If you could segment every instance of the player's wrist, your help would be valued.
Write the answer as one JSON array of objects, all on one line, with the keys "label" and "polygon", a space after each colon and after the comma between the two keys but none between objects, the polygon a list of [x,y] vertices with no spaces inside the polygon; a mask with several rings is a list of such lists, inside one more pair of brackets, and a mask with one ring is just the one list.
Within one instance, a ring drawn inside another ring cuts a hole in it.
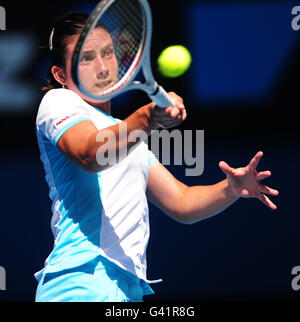
[{"label": "player's wrist", "polygon": [[232,201],[239,199],[240,196],[236,194],[236,193],[233,187],[232,183],[227,177],[224,181],[225,186],[224,187],[224,192],[227,197],[228,198],[234,200]]},{"label": "player's wrist", "polygon": [[141,110],[143,114],[143,116],[146,120],[147,126],[147,128],[149,131],[156,130],[161,127],[160,126],[156,121],[154,117],[154,113],[155,103],[153,102],[141,108]]}]

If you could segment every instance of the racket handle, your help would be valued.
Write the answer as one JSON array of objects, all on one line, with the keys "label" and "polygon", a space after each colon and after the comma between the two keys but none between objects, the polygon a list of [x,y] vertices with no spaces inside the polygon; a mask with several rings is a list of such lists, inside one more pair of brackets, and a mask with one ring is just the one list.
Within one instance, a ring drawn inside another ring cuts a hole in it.
[{"label": "racket handle", "polygon": [[148,96],[157,104],[158,107],[165,108],[170,106],[174,106],[174,103],[166,91],[160,86],[158,86],[158,88],[155,92],[154,94]]}]

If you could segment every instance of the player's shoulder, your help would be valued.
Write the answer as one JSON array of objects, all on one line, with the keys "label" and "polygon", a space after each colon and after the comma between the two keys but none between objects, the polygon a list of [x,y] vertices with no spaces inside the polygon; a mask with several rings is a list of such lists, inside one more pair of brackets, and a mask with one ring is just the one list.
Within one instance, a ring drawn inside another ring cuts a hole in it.
[{"label": "player's shoulder", "polygon": [[37,124],[42,120],[48,116],[55,114],[63,113],[64,110],[68,110],[73,108],[76,106],[82,106],[84,107],[86,103],[84,101],[79,95],[72,91],[64,88],[57,89],[53,89],[47,92],[42,99],[38,109],[36,120]]},{"label": "player's shoulder", "polygon": [[68,89],[60,88],[58,89],[53,89],[47,92],[42,99],[40,105],[40,107],[52,105],[54,106],[72,103],[73,102],[80,103],[84,103],[84,102],[80,96],[73,91]]}]

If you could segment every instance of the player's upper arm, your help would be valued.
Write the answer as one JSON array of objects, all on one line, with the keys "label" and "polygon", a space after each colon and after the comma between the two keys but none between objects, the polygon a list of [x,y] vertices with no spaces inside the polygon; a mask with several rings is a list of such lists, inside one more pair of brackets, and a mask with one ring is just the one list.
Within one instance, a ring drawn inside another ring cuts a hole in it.
[{"label": "player's upper arm", "polygon": [[94,137],[98,130],[91,120],[85,120],[76,124],[63,133],[63,134],[59,139],[57,143],[58,148],[64,155],[68,159],[76,165],[84,170],[94,173],[93,169],[93,165],[95,161],[94,156],[90,152],[90,147],[92,138]]},{"label": "player's upper arm", "polygon": [[152,202],[168,215],[179,222],[183,222],[180,213],[184,193],[188,186],[177,180],[161,163],[157,162],[150,167],[148,179],[147,190],[147,195],[150,201]]},{"label": "player's upper arm", "polygon": [[92,137],[98,130],[92,121],[87,103],[83,101],[81,97],[69,90],[65,89],[55,89],[46,93],[41,102],[37,116],[36,123],[37,131],[46,138],[62,152],[64,156],[81,168],[90,172],[97,172],[90,168],[91,160],[90,148],[96,139]]}]

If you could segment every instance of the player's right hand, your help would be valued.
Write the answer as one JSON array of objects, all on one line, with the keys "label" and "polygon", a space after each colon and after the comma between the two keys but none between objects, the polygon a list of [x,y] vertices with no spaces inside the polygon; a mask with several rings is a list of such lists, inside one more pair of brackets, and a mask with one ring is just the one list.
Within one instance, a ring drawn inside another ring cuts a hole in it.
[{"label": "player's right hand", "polygon": [[168,94],[173,101],[175,105],[176,106],[172,107],[161,108],[155,105],[155,103],[152,104],[151,119],[153,123],[162,128],[170,128],[175,127],[182,123],[186,118],[187,117],[187,113],[184,104],[183,99],[175,93],[173,92],[169,92]]}]

